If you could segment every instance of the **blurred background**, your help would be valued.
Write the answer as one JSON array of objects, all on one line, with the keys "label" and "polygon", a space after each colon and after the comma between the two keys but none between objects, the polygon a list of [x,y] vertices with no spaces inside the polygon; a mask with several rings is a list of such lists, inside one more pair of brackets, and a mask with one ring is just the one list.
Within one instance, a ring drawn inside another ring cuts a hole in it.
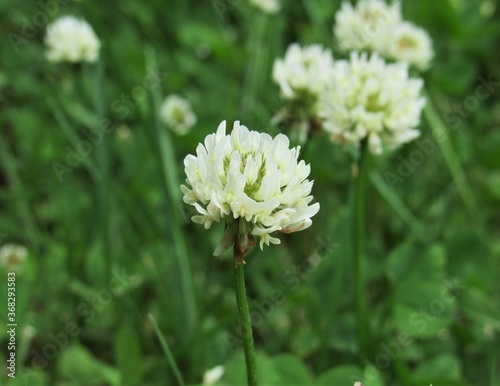
[{"label": "blurred background", "polygon": [[[1,0],[0,5],[2,35],[0,77],[0,245],[22,245],[28,250],[16,273],[16,379],[10,379],[5,365],[0,371],[1,385],[177,385],[173,370],[148,315],[153,315],[186,384],[201,384],[206,371],[222,364],[225,372],[217,384],[233,385],[245,383],[241,334],[234,295],[232,255],[211,256],[223,232],[223,224],[208,230],[192,222],[178,186],[185,180],[183,160],[223,120],[238,120],[251,129],[276,134],[279,130],[269,123],[283,105],[271,75],[274,59],[283,57],[289,43],[320,43],[342,57],[333,41],[332,26],[341,1],[325,0],[283,1],[279,13],[267,16],[244,0],[113,2],[57,0]],[[301,158],[311,164],[314,199],[322,205],[309,230],[281,237],[283,245],[253,250],[247,257],[246,274],[262,385],[350,384],[365,379],[365,385],[499,385],[500,275],[500,19],[498,2],[485,0],[402,1],[404,17],[429,31],[434,43],[435,61],[423,75],[426,91],[449,135],[446,146],[439,146],[426,119],[421,119],[422,138],[376,160],[367,201],[366,277],[371,361],[359,364],[355,325],[354,289],[349,246],[349,195],[352,170],[350,156],[320,133],[302,147]],[[44,59],[45,26],[61,15],[74,15],[88,21],[102,42],[99,64],[53,64]],[[158,104],[170,93],[189,99],[198,121],[184,137],[168,131],[158,119]],[[0,363],[8,360],[7,277],[8,263],[0,268]],[[457,159],[456,168],[465,177],[458,185],[446,163],[451,151]],[[482,101],[474,97],[481,83],[490,91]],[[411,154],[420,148],[426,155],[419,163],[411,162]]]}]

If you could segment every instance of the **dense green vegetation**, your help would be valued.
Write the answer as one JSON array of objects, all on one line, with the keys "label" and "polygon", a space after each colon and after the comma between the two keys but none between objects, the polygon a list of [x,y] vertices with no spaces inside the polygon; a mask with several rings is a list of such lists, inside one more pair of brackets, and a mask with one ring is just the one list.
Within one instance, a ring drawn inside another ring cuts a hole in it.
[{"label": "dense green vegetation", "polygon": [[[251,129],[275,135],[280,130],[269,123],[283,103],[271,76],[274,58],[283,56],[290,42],[319,43],[333,49],[335,58],[344,56],[333,43],[332,26],[340,0],[283,1],[281,13],[266,16],[243,0],[115,2],[53,0],[40,2],[4,0],[0,4],[2,35],[0,81],[0,244],[26,245],[30,255],[16,278],[16,379],[9,379],[4,365],[0,371],[1,385],[59,386],[80,385],[177,385],[174,367],[161,344],[164,339],[186,384],[201,384],[205,371],[221,364],[226,370],[219,384],[244,384],[246,378],[234,288],[232,255],[211,256],[223,232],[222,223],[207,230],[192,222],[178,185],[185,180],[183,160],[223,120],[239,120]],[[322,205],[310,229],[281,237],[282,245],[253,249],[246,258],[246,281],[253,319],[260,381],[264,385],[350,385],[361,379],[365,385],[497,385],[500,381],[500,99],[500,20],[498,2],[479,0],[403,1],[404,17],[425,28],[433,38],[435,58],[430,69],[422,74],[429,102],[420,123],[421,137],[397,150],[374,159],[366,201],[366,254],[365,265],[369,360],[360,364],[356,334],[353,268],[349,238],[352,160],[342,147],[331,143],[325,134],[317,133],[302,148],[300,157],[310,164],[314,199]],[[100,64],[52,64],[45,59],[43,40],[46,24],[65,13],[82,17],[92,25],[102,43]],[[167,94],[178,94],[191,101],[198,122],[188,135],[179,136],[167,130],[158,119],[158,106]],[[7,271],[0,268],[0,363],[8,360]],[[148,314],[159,324],[157,332]]]}]

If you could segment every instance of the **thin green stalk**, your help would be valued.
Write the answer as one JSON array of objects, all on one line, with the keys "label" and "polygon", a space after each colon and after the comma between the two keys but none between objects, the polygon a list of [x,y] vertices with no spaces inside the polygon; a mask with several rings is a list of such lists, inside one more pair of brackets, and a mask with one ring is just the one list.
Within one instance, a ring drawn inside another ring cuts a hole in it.
[{"label": "thin green stalk", "polygon": [[458,157],[452,145],[448,131],[446,126],[443,122],[436,109],[428,92],[425,93],[427,101],[424,111],[424,115],[426,118],[435,138],[439,145],[444,158],[460,196],[464,203],[469,216],[476,224],[480,229],[484,231],[484,225],[480,217],[480,212],[478,208],[466,177],[463,171]]},{"label": "thin green stalk", "polygon": [[[100,230],[102,238],[102,249],[106,264],[106,280],[108,283],[111,278],[111,272],[113,268],[113,261],[112,238],[110,224],[111,205],[109,184],[110,186],[110,146],[109,135],[103,133],[101,142],[97,149],[97,162],[100,176],[98,188],[99,194],[100,216]],[[104,66],[101,58],[95,68],[95,93],[94,97],[95,109],[99,125],[103,120],[104,116],[103,73]]]},{"label": "thin green stalk", "polygon": [[[181,216],[180,207],[182,203],[182,198],[180,188],[180,182],[177,175],[177,167],[178,163],[175,157],[174,147],[168,129],[159,121],[159,115],[160,105],[162,101],[161,88],[159,84],[151,89],[151,93],[154,107],[153,111],[155,127],[155,135],[161,159],[161,165],[163,176],[163,180],[169,201],[168,202],[171,214],[170,230],[172,233],[174,253],[174,265],[176,272],[175,278],[179,281],[178,285],[180,289],[180,307],[182,310],[182,327],[184,332],[183,337],[187,340],[194,335],[197,317],[196,305],[188,245],[183,227],[183,221]],[[147,68],[157,70],[156,58],[153,50],[149,48],[146,52],[146,58]]]},{"label": "thin green stalk", "polygon": [[26,196],[26,191],[20,178],[16,163],[10,150],[2,134],[0,132],[0,160],[5,171],[5,174],[14,198],[19,214],[23,223],[31,246],[34,250],[38,250],[40,236],[40,232],[28,199]]},{"label": "thin green stalk", "polygon": [[[76,131],[73,127],[58,103],[48,92],[45,96],[46,101],[53,113],[58,125],[63,131],[66,136],[67,140],[72,144],[73,149],[77,149],[77,147],[81,140],[76,133]],[[89,173],[93,180],[96,184],[101,177],[98,168],[90,157],[81,157],[82,163]],[[61,178],[60,182],[64,181]]]},{"label": "thin green stalk", "polygon": [[247,119],[249,113],[255,110],[256,98],[263,80],[266,79],[264,72],[267,68],[268,56],[268,44],[264,43],[267,27],[267,16],[260,13],[262,12],[251,12],[248,25],[249,31],[247,50],[248,59],[244,74],[244,84],[243,88],[247,91],[243,95],[241,103],[242,119]]},{"label": "thin green stalk", "polygon": [[379,193],[401,218],[408,226],[419,240],[425,241],[425,230],[423,226],[415,216],[410,211],[397,195],[388,187],[379,173],[374,171],[375,172],[370,173],[370,180],[372,184],[377,190]]},{"label": "thin green stalk", "polygon": [[370,164],[370,155],[366,141],[362,143],[361,152],[361,158],[359,162],[358,176],[354,179],[354,197],[352,221],[353,226],[352,233],[352,247],[354,268],[356,305],[358,342],[360,353],[360,359],[362,364],[367,359],[368,353],[368,330],[366,306],[365,295],[365,287],[363,269],[363,258],[364,252],[366,205],[366,192],[367,188]]},{"label": "thin green stalk", "polygon": [[163,350],[172,369],[175,377],[177,381],[180,386],[186,386],[186,385],[183,379],[180,371],[176,363],[173,355],[170,349],[166,340],[163,336],[155,319],[150,313],[148,316],[152,324],[156,334],[159,340]]},{"label": "thin green stalk", "polygon": [[405,360],[406,359],[401,358],[401,356],[396,356],[393,361],[393,365],[396,375],[397,373],[398,378],[402,383],[403,384],[410,384],[411,380],[410,371],[409,367]]},{"label": "thin green stalk", "polygon": [[494,341],[493,341],[489,343],[489,358],[490,362],[489,365],[490,369],[489,374],[489,382],[490,386],[498,385],[497,376],[498,367],[497,360],[497,346]]},{"label": "thin green stalk", "polygon": [[244,264],[240,263],[235,265],[235,281],[236,295],[239,313],[244,336],[244,348],[247,372],[248,385],[253,386],[257,385],[257,375],[255,351],[254,346],[251,322],[249,309],[246,294],[244,272]]}]

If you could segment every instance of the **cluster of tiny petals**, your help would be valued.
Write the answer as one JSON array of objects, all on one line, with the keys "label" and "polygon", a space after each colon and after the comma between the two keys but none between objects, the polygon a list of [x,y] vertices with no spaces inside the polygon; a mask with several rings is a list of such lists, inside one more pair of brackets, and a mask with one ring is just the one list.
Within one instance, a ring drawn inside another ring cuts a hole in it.
[{"label": "cluster of tiny petals", "polygon": [[369,58],[367,53],[352,52],[350,60],[340,60],[335,63],[333,74],[327,89],[323,94],[319,103],[319,115],[323,122],[323,128],[330,133],[333,141],[358,143],[367,137],[370,151],[375,154],[382,154],[383,144],[389,149],[393,149],[418,137],[420,133],[415,127],[419,125],[421,112],[425,104],[425,99],[420,95],[423,84],[423,80],[409,78],[407,63],[399,63],[387,64],[375,52]]},{"label": "cluster of tiny petals", "polygon": [[26,247],[17,245],[9,244],[4,244],[0,249],[0,266],[1,266],[8,271],[19,271],[24,264],[27,258],[28,252]]},{"label": "cluster of tiny petals", "polygon": [[48,48],[46,55],[48,60],[54,62],[66,61],[74,63],[81,62],[96,62],[99,56],[100,42],[90,25],[85,21],[72,16],[62,16],[47,27],[45,42]]},{"label": "cluster of tiny petals", "polygon": [[347,1],[343,1],[341,8],[335,15],[335,19],[334,34],[341,48],[345,50],[358,50],[375,49],[374,45],[382,32],[387,29],[396,25],[402,20],[401,7],[399,2],[395,2],[391,5],[386,4],[385,0],[360,0],[355,7]]},{"label": "cluster of tiny petals", "polygon": [[317,44],[301,47],[298,43],[293,43],[288,48],[284,59],[278,59],[274,62],[273,73],[273,79],[280,87],[282,95],[284,99],[295,99],[306,94],[314,96],[318,96],[324,89],[324,85],[330,76],[333,63],[333,58],[331,50],[323,48],[321,45]]},{"label": "cluster of tiny petals", "polygon": [[289,233],[305,229],[311,225],[311,218],[319,211],[319,203],[309,205],[313,198],[310,194],[314,182],[307,180],[311,168],[302,161],[298,161],[300,147],[290,149],[288,137],[280,133],[274,138],[267,134],[249,130],[236,120],[231,134],[226,135],[226,122],[222,121],[216,133],[207,136],[203,144],[199,144],[196,150],[196,155],[188,155],[184,161],[188,186],[181,186],[184,196],[184,202],[195,207],[198,214],[192,217],[193,221],[203,225],[208,229],[212,224],[225,218],[245,220],[250,225],[251,233],[260,238],[260,246],[280,243],[280,239],[270,236],[274,231]]},{"label": "cluster of tiny petals", "polygon": [[383,0],[360,0],[355,7],[345,0],[335,17],[336,21],[334,28],[334,35],[342,50],[354,50],[358,51],[365,50],[376,52],[389,59],[406,62],[420,69],[427,69],[433,57],[432,43],[429,34],[423,29],[403,20],[400,2],[396,1],[389,5]]},{"label": "cluster of tiny petals", "polygon": [[431,39],[428,33],[423,29],[408,22],[402,22],[384,33],[381,39],[377,40],[379,44],[376,44],[377,50],[380,54],[390,59],[409,63],[422,70],[427,69],[434,56]]},{"label": "cluster of tiny petals", "polygon": [[180,135],[187,134],[196,123],[197,119],[189,101],[177,95],[169,95],[164,101],[160,109],[160,117],[162,120],[171,130]]},{"label": "cluster of tiny petals", "polygon": [[280,11],[281,7],[279,0],[250,0],[250,3],[264,13],[269,14],[274,14]]}]

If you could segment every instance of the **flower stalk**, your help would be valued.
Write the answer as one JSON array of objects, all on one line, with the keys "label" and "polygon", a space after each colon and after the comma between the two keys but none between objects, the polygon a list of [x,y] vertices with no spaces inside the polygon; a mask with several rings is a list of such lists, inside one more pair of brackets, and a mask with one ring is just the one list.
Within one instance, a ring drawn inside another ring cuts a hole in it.
[{"label": "flower stalk", "polygon": [[[237,246],[236,242],[234,250],[235,252],[235,282],[236,296],[239,314],[243,331],[244,339],[244,348],[247,372],[247,377],[248,385],[253,386],[257,385],[257,376],[256,361],[253,337],[250,315],[246,294],[244,274],[244,266],[243,259],[244,255],[236,256]],[[245,221],[240,221],[241,223]]]},{"label": "flower stalk", "polygon": [[235,229],[237,233],[235,238],[233,250],[234,252],[234,260],[235,268],[240,264],[245,265],[244,257],[249,253],[250,247],[255,246],[255,242],[248,223],[243,219],[237,219]]},{"label": "flower stalk", "polygon": [[314,182],[307,179],[311,167],[298,159],[300,147],[290,148],[290,141],[285,135],[279,134],[274,138],[267,134],[250,130],[236,121],[230,134],[226,135],[226,122],[222,121],[216,133],[208,135],[203,143],[197,146],[196,155],[187,155],[184,161],[186,176],[186,185],[181,185],[184,203],[193,206],[197,213],[191,219],[209,229],[214,222],[219,223],[223,219],[226,225],[224,234],[213,253],[217,257],[233,245],[236,298],[244,337],[244,349],[247,369],[248,385],[257,385],[256,363],[250,315],[246,294],[244,278],[244,258],[259,237],[259,245],[280,244],[280,239],[270,236],[276,232],[289,233],[301,231],[308,228],[312,223],[311,219],[320,209],[319,203],[310,204],[313,198],[310,194]]},{"label": "flower stalk", "polygon": [[365,234],[366,194],[370,165],[370,153],[367,147],[368,143],[365,139],[361,144],[361,154],[359,162],[358,174],[354,178],[354,201],[352,207],[352,248],[354,269],[357,324],[357,333],[361,364],[367,359],[368,343],[368,329],[366,313],[365,290],[363,267],[363,259]]}]

